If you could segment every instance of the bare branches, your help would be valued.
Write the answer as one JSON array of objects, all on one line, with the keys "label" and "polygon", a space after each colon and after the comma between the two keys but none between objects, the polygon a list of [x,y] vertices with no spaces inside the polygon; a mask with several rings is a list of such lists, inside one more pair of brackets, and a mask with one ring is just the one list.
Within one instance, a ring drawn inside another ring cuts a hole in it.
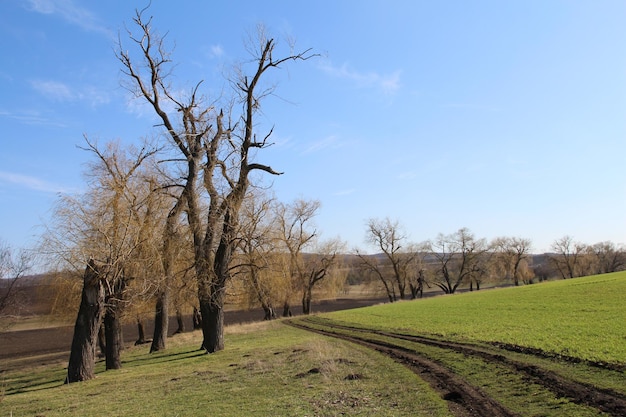
[{"label": "bare branches", "polygon": [[9,307],[16,307],[18,303],[17,291],[17,285],[20,279],[32,268],[33,260],[33,255],[24,250],[15,253],[13,249],[0,240],[0,281],[0,304],[0,315],[6,312]]}]

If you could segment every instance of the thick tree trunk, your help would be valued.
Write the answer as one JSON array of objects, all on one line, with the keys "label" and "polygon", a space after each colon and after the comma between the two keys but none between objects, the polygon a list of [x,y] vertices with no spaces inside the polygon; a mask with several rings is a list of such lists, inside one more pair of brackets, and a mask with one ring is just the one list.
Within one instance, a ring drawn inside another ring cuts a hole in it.
[{"label": "thick tree trunk", "polygon": [[105,354],[106,370],[115,369],[119,369],[122,367],[121,362],[121,351],[123,347],[121,322],[120,321],[118,312],[116,308],[108,308],[104,317],[104,323],[106,343]]},{"label": "thick tree trunk", "polygon": [[224,349],[224,339],[223,335],[224,323],[224,317],[223,304],[216,300],[200,300],[200,308],[202,319],[203,342],[202,347],[208,353],[213,353]]},{"label": "thick tree trunk", "polygon": [[168,317],[169,309],[169,290],[167,288],[160,292],[157,298],[155,310],[155,319],[153,339],[151,344],[150,353],[160,351],[166,349],[166,340],[169,328],[169,321]]},{"label": "thick tree trunk", "polygon": [[176,313],[177,325],[178,327],[174,334],[184,333],[185,331],[184,318],[182,313],[180,309],[176,309]]},{"label": "thick tree trunk", "polygon": [[94,261],[90,261],[84,273],[81,302],[75,324],[70,356],[65,383],[70,383],[88,380],[94,378],[95,353],[99,327],[104,306],[105,289]]}]

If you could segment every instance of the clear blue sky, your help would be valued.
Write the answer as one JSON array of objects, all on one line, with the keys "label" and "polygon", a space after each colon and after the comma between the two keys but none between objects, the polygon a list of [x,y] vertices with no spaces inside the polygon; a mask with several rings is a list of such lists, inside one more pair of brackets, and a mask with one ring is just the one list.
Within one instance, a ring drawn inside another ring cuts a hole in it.
[{"label": "clear blue sky", "polygon": [[[319,199],[323,205],[317,222],[323,237],[341,236],[352,247],[364,247],[365,220],[372,217],[398,219],[415,243],[468,226],[478,237],[517,236],[533,239],[535,253],[547,250],[554,240],[567,234],[587,244],[601,241],[626,242],[626,2],[621,0],[401,1],[174,1],[152,0],[153,25],[176,45],[173,58],[178,65],[173,81],[181,91],[203,78],[209,95],[223,87],[222,68],[247,56],[243,47],[246,34],[261,22],[279,39],[285,35],[295,39],[299,49],[313,48],[323,57],[286,67],[279,75],[278,97],[266,102],[262,128],[275,124],[274,146],[258,160],[286,173],[272,180],[277,196],[285,202],[296,198]],[[115,41],[144,1],[5,0],[0,3],[0,123],[0,238],[17,248],[35,244],[58,193],[73,193],[85,188],[82,172],[90,155],[78,148],[85,135],[100,142],[117,139],[129,144],[153,131],[154,117],[120,86],[120,66],[114,55]]]}]

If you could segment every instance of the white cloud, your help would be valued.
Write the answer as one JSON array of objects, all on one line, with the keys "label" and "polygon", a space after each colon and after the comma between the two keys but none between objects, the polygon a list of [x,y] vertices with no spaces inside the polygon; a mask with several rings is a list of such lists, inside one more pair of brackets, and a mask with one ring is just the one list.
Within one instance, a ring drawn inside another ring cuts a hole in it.
[{"label": "white cloud", "polygon": [[68,22],[78,26],[85,30],[95,32],[99,32],[111,37],[113,33],[99,22],[98,18],[90,11],[74,4],[72,0],[28,0],[29,10],[43,14],[56,15],[60,17]]},{"label": "white cloud", "polygon": [[75,99],[74,95],[71,90],[68,86],[60,82],[52,81],[35,80],[31,81],[31,85],[36,91],[50,99],[57,101],[71,101]]},{"label": "white cloud", "polygon": [[400,87],[400,79],[401,71],[397,70],[390,74],[382,74],[375,72],[359,72],[349,67],[348,64],[344,64],[340,67],[334,66],[330,63],[325,63],[320,68],[326,73],[334,77],[347,79],[355,83],[358,87],[377,88],[381,90],[386,94],[394,94]]},{"label": "white cloud", "polygon": [[91,86],[79,88],[73,88],[64,83],[50,80],[32,80],[31,85],[35,90],[49,99],[60,102],[82,101],[90,103],[93,106],[108,103],[110,100],[109,93]]},{"label": "white cloud", "polygon": [[45,181],[35,177],[15,173],[0,171],[0,182],[8,183],[32,190],[50,193],[64,193],[75,192],[75,190]]},{"label": "white cloud", "polygon": [[43,14],[59,16],[64,20],[81,28],[88,31],[102,33],[109,37],[113,37],[113,32],[104,26],[92,12],[75,4],[72,0],[28,0],[28,4],[27,8],[32,11]]},{"label": "white cloud", "polygon": [[224,51],[221,45],[211,45],[210,48],[210,54],[211,58],[218,58],[224,55]]}]

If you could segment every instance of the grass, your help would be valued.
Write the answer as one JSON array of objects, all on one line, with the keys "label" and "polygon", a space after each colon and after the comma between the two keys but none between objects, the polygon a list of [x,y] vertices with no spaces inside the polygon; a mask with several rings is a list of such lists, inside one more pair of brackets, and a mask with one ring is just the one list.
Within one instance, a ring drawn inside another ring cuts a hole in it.
[{"label": "grass", "polygon": [[626,271],[569,280],[562,280],[521,287],[499,289],[418,300],[330,313],[324,316],[337,321],[365,327],[432,335],[452,339],[507,343],[537,349],[551,354],[577,358],[588,361],[626,365],[626,304],[624,297],[626,293]]},{"label": "grass", "polygon": [[124,352],[123,370],[104,372],[100,362],[96,380],[68,385],[62,385],[64,374],[63,364],[4,372],[0,377],[5,388],[4,397],[0,405],[0,416],[159,416],[284,416],[299,416],[370,415],[393,416],[425,415],[440,416],[449,415],[444,401],[425,384],[402,366],[371,351],[340,341],[323,337],[274,322],[228,328],[226,350],[212,355],[203,355],[196,349],[200,342],[200,332],[182,334],[170,340],[170,349],[163,353],[147,354],[145,347],[131,348]]}]

